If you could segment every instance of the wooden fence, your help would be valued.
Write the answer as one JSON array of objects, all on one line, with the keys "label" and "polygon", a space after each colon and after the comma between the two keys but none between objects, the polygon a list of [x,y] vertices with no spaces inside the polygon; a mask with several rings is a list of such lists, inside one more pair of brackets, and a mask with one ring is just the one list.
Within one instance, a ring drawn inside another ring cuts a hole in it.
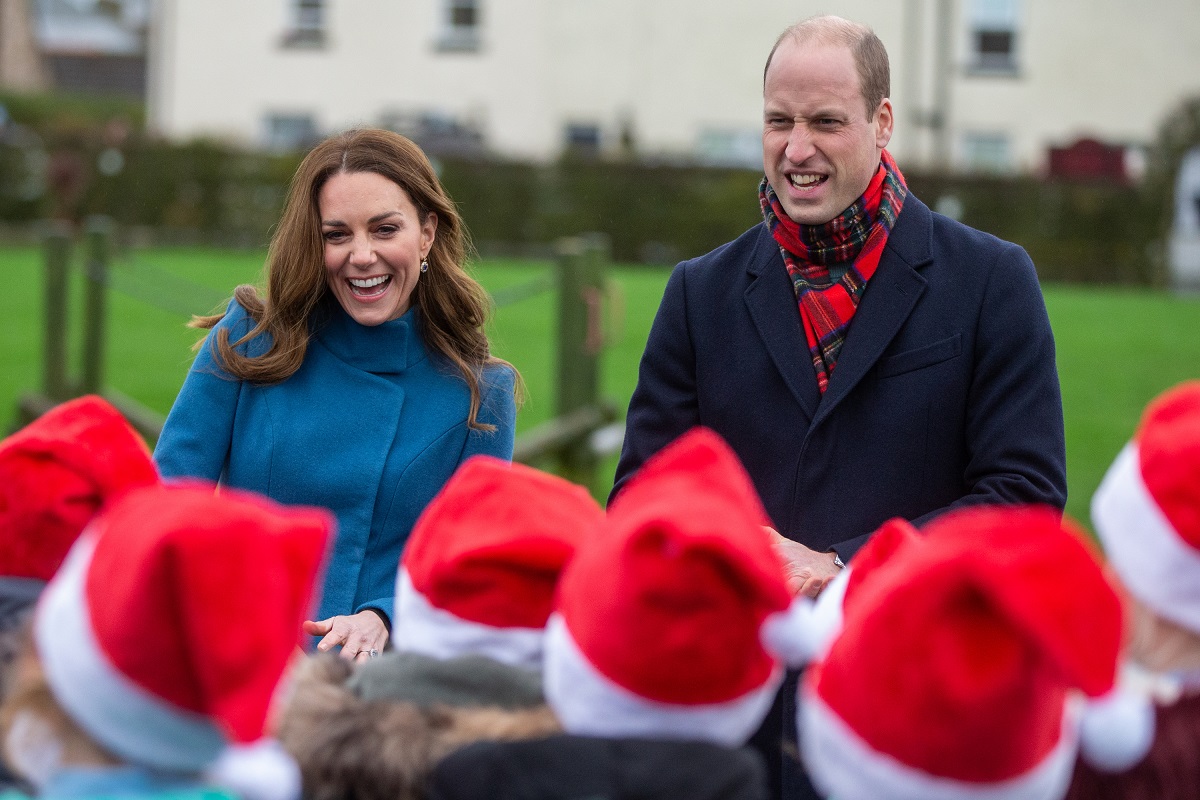
[{"label": "wooden fence", "polygon": [[[601,393],[600,367],[605,346],[604,305],[608,294],[606,280],[611,249],[606,235],[590,234],[561,240],[557,245],[553,280],[540,279],[496,295],[497,306],[517,302],[547,290],[557,293],[557,331],[555,417],[520,435],[514,448],[514,460],[548,469],[594,490],[599,486],[597,469],[604,455],[619,447],[621,426],[617,407]],[[165,417],[105,384],[108,300],[111,284],[115,227],[109,217],[89,217],[84,224],[81,275],[84,282],[81,336],[82,367],[77,378],[68,372],[69,289],[75,243],[67,226],[50,225],[43,245],[45,278],[42,387],[23,394],[18,401],[19,424],[26,424],[61,402],[85,394],[98,394],[107,398],[152,445],[160,435]]]}]

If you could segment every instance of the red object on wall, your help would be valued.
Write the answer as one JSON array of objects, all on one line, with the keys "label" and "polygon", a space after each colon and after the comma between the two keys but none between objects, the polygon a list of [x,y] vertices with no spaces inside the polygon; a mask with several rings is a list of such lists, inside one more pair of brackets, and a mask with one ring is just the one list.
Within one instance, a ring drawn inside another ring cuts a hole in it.
[{"label": "red object on wall", "polygon": [[1082,138],[1067,146],[1049,148],[1049,176],[1070,179],[1098,179],[1113,180],[1125,183],[1129,182],[1131,177],[1127,172],[1125,162],[1125,146],[1108,144],[1089,138]]}]

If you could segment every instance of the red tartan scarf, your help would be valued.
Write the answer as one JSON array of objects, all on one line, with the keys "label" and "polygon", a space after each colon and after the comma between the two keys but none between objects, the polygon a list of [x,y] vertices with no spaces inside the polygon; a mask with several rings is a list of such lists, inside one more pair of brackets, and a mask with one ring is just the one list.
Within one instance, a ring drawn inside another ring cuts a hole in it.
[{"label": "red tartan scarf", "polygon": [[[883,150],[880,167],[863,195],[842,214],[824,225],[800,225],[788,217],[766,177],[759,186],[760,202],[766,223],[779,246],[796,295],[807,342],[821,393],[825,392],[852,319],[868,282],[878,266],[888,235],[900,212],[907,193],[905,180],[889,153]],[[831,278],[829,265],[849,263],[849,267],[838,281]]]}]

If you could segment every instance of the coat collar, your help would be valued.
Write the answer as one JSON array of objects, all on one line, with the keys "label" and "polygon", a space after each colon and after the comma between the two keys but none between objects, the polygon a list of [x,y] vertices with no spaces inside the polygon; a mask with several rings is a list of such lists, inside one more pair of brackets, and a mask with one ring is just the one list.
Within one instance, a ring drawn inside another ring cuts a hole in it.
[{"label": "coat collar", "polygon": [[746,270],[752,279],[745,293],[746,308],[783,379],[811,422],[810,429],[830,414],[878,360],[910,314],[927,285],[919,271],[932,261],[932,214],[920,200],[910,193],[890,235],[877,271],[868,284],[851,326],[824,397],[818,390],[794,294],[777,243],[763,224]]},{"label": "coat collar", "polygon": [[335,299],[327,296],[318,307],[314,315],[314,331],[317,339],[340,360],[366,372],[377,374],[399,373],[426,358],[428,353],[419,329],[419,309],[414,305],[400,318],[374,326],[362,326],[346,313]]}]

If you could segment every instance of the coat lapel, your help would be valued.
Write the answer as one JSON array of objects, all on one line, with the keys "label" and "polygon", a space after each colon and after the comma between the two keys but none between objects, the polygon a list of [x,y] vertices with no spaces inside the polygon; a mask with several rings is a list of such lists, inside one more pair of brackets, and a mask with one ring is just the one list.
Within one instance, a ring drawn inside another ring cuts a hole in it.
[{"label": "coat lapel", "polygon": [[910,194],[888,240],[880,265],[869,283],[854,317],[826,391],[813,418],[813,427],[830,414],[861,380],[879,359],[912,311],[926,287],[926,281],[917,270],[931,261],[931,213],[919,200]]},{"label": "coat lapel", "polygon": [[798,306],[778,247],[764,224],[748,267],[751,281],[744,294],[747,309],[766,348],[789,389],[809,419],[813,419],[821,399],[800,319]]}]

